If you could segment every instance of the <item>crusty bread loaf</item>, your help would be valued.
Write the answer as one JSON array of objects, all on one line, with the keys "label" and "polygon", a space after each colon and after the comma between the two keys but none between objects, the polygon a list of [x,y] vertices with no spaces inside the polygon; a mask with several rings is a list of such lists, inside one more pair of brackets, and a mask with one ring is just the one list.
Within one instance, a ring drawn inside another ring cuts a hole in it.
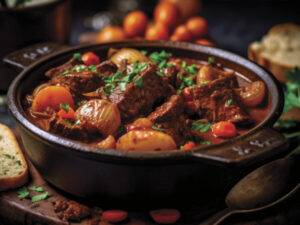
[{"label": "crusty bread loaf", "polygon": [[0,124],[0,191],[19,187],[25,184],[28,179],[28,167],[25,159],[16,139],[12,131],[6,126]]},{"label": "crusty bread loaf", "polygon": [[300,26],[290,23],[283,23],[285,24],[280,24],[273,27],[269,30],[268,34],[264,36],[260,42],[255,42],[250,45],[248,49],[248,58],[256,62],[269,70],[276,76],[278,80],[282,82],[286,82],[285,72],[292,69],[297,66],[300,67]]}]

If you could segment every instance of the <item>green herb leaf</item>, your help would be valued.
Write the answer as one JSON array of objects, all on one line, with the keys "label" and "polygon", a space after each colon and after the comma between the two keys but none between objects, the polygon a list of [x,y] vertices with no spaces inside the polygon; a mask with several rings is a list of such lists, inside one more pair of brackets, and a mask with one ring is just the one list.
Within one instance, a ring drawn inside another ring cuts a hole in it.
[{"label": "green herb leaf", "polygon": [[147,51],[146,50],[142,50],[140,51],[142,55],[147,55]]},{"label": "green herb leaf", "polygon": [[86,70],[87,68],[87,66],[82,64],[80,65],[76,65],[70,70],[73,71],[80,72]]},{"label": "green herb leaf", "polygon": [[232,99],[228,99],[226,103],[228,106],[232,104]]},{"label": "green herb leaf", "polygon": [[197,86],[201,86],[210,82],[211,81],[203,81],[205,82],[200,82],[202,83],[195,85]]},{"label": "green herb leaf", "polygon": [[156,74],[163,77],[167,77],[166,76],[163,72],[160,71],[156,71]]},{"label": "green herb leaf", "polygon": [[76,102],[75,107],[75,109],[77,109],[82,105],[88,101],[86,100],[81,100],[83,101]]},{"label": "green herb leaf", "polygon": [[142,76],[139,76],[135,81],[135,86],[137,86],[141,88],[143,84],[143,81]]},{"label": "green herb leaf", "polygon": [[63,72],[62,75],[63,76],[64,76],[70,73],[70,72],[71,71],[67,70]]},{"label": "green herb leaf", "polygon": [[12,159],[12,156],[8,154],[2,154],[5,156],[10,159]]},{"label": "green herb leaf", "polygon": [[281,119],[283,120],[278,120],[274,125],[274,127],[289,128],[295,127],[297,124],[294,119]]},{"label": "green herb leaf", "polygon": [[19,189],[17,193],[18,193],[18,198],[22,199],[30,197],[29,192],[28,192],[26,187],[23,187]]},{"label": "green herb leaf", "polygon": [[214,64],[215,62],[215,58],[213,57],[208,57],[208,60],[209,64]]},{"label": "green herb leaf", "polygon": [[182,67],[184,70],[185,71],[190,74],[196,75],[199,69],[197,66],[197,65],[194,64],[189,66],[187,65],[186,61],[183,61],[182,63]]},{"label": "green herb leaf", "polygon": [[61,103],[60,106],[60,108],[64,110],[66,112],[68,112],[70,107],[67,103]]},{"label": "green herb leaf", "polygon": [[158,52],[154,52],[148,57],[152,60],[151,61],[157,64],[159,64],[164,60],[166,60],[172,56],[172,54],[171,53],[167,53],[167,52],[163,50],[159,53]]},{"label": "green herb leaf", "polygon": [[22,166],[22,164],[20,160],[18,160],[16,161],[19,166]]},{"label": "green herb leaf", "polygon": [[152,129],[155,130],[160,131],[164,131],[165,129],[157,127],[158,126],[152,126]]},{"label": "green herb leaf", "polygon": [[211,145],[211,142],[209,141],[203,141],[201,142],[200,143],[200,144],[207,145]]},{"label": "green herb leaf", "polygon": [[73,56],[73,58],[76,58],[81,61],[82,59],[82,57],[80,53],[74,53]]},{"label": "green herb leaf", "polygon": [[97,70],[97,66],[93,65],[91,65],[88,67],[91,72],[95,72]]},{"label": "green herb leaf", "polygon": [[35,202],[44,200],[53,195],[49,194],[51,193],[46,192],[38,195],[33,196],[31,200],[33,203]]},{"label": "green herb leaf", "polygon": [[43,192],[44,190],[44,188],[42,187],[33,186],[28,189],[30,190],[39,192]]},{"label": "green herb leaf", "polygon": [[200,133],[204,133],[206,132],[211,128],[212,124],[210,123],[197,122],[193,122],[192,125],[191,129],[197,131],[202,132]]},{"label": "green herb leaf", "polygon": [[293,82],[299,85],[300,85],[300,69],[299,67],[295,67],[294,70],[287,71],[285,74],[285,75],[288,81],[289,80],[291,82]]}]

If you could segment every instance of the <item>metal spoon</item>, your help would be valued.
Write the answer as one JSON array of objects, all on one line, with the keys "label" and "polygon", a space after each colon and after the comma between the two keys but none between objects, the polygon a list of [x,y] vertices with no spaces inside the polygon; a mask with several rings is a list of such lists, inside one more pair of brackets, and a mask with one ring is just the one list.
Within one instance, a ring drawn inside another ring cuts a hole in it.
[{"label": "metal spoon", "polygon": [[228,208],[221,211],[204,221],[199,225],[216,225],[218,224],[231,215],[241,213],[247,213],[259,211],[276,205],[289,198],[300,189],[300,177],[299,173],[300,161],[298,155],[293,157],[288,157],[276,160],[266,164],[253,171],[237,183],[229,192],[226,197],[225,201]]}]

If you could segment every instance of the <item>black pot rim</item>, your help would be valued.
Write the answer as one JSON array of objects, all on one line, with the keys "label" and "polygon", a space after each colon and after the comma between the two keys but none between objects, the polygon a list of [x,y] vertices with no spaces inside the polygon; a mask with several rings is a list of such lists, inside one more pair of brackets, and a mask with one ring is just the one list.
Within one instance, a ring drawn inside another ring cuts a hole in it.
[{"label": "black pot rim", "polygon": [[[14,80],[11,84],[7,95],[9,110],[13,116],[21,126],[40,139],[41,141],[53,144],[59,147],[63,150],[70,151],[70,150],[83,157],[101,158],[102,157],[119,160],[124,158],[134,160],[159,160],[185,158],[190,157],[194,154],[203,150],[219,148],[233,144],[237,141],[250,136],[259,131],[265,128],[269,128],[278,118],[282,112],[284,100],[281,85],[272,74],[257,64],[249,60],[231,52],[217,48],[183,42],[160,41],[132,40],[127,41],[115,42],[100,44],[87,44],[64,49],[50,54],[37,61],[22,71]],[[270,111],[267,117],[258,125],[245,134],[223,143],[187,151],[182,151],[174,150],[162,152],[145,152],[125,151],[110,149],[101,149],[56,135],[50,133],[38,127],[27,119],[23,113],[20,95],[19,87],[23,79],[28,79],[28,75],[33,69],[46,62],[51,60],[56,57],[61,55],[68,54],[98,47],[124,47],[129,44],[132,47],[142,47],[143,43],[145,47],[170,48],[177,48],[185,50],[204,53],[209,55],[228,60],[243,66],[255,73],[259,77],[263,79],[271,93],[272,98]]]}]

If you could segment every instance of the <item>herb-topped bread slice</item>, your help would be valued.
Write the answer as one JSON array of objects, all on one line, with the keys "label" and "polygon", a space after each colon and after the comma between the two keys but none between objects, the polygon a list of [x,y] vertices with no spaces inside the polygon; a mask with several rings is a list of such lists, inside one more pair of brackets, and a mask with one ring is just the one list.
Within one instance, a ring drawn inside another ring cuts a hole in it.
[{"label": "herb-topped bread slice", "polygon": [[264,36],[260,42],[255,42],[250,45],[248,49],[248,57],[252,60],[263,66],[268,69],[276,76],[278,80],[282,82],[286,82],[285,72],[293,69],[296,67],[300,67],[300,26],[290,23],[286,23],[282,24],[279,24],[273,27],[269,30],[268,34]]},{"label": "herb-topped bread slice", "polygon": [[7,127],[1,124],[0,125],[0,191],[16,188],[21,186],[25,184],[28,179],[28,167],[22,152],[14,135],[12,131]]}]

